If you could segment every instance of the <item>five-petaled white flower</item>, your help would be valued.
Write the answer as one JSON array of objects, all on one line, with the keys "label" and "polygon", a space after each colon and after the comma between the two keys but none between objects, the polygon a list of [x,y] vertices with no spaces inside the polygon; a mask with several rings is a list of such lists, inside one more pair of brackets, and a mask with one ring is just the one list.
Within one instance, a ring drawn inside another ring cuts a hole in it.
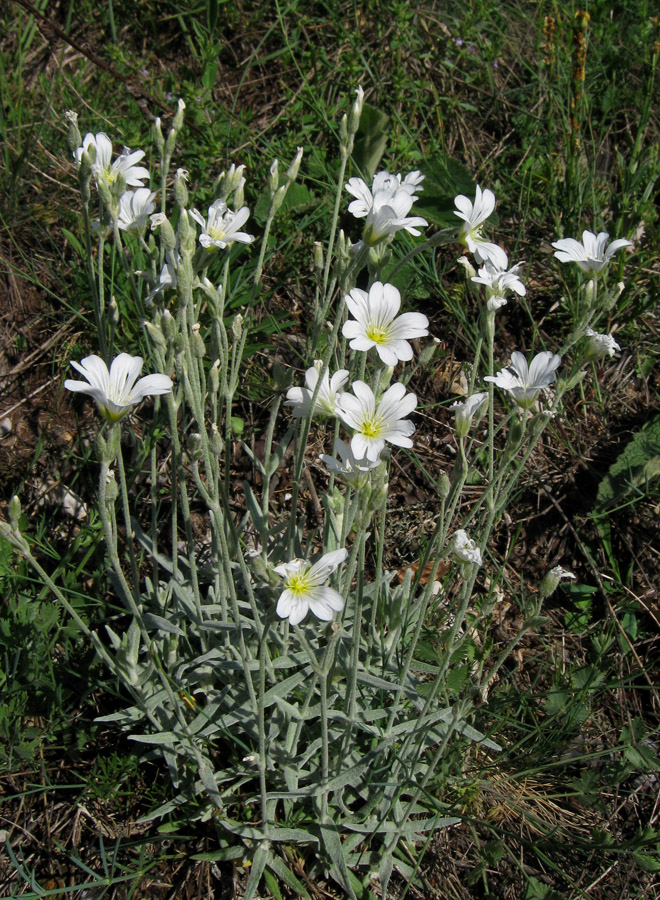
[{"label": "five-petaled white flower", "polygon": [[416,216],[407,217],[416,198],[415,192],[422,189],[421,182],[424,177],[419,171],[411,172],[402,182],[400,174],[394,175],[384,171],[374,175],[371,190],[361,178],[350,178],[345,189],[356,198],[349,205],[348,210],[357,218],[366,218],[363,233],[363,242],[369,246],[373,246],[400,230],[404,230],[416,236],[420,234],[418,227],[429,225],[424,218]]},{"label": "five-petaled white flower", "polygon": [[358,487],[366,481],[369,472],[381,464],[381,459],[371,460],[365,457],[357,460],[350,446],[340,439],[336,439],[334,443],[334,450],[340,459],[323,454],[319,458],[326,466],[330,473],[336,476],[346,483]]},{"label": "five-petaled white flower", "polygon": [[142,369],[143,360],[140,356],[134,357],[126,353],[121,353],[113,360],[109,372],[106,364],[100,357],[92,355],[85,358],[79,363],[71,360],[72,366],[87,379],[87,383],[68,379],[64,383],[65,389],[90,395],[96,402],[100,412],[110,422],[118,421],[147,396],[165,394],[171,392],[173,385],[172,380],[165,374],[153,374],[145,376],[135,383]]},{"label": "five-petaled white flower", "polygon": [[495,311],[507,303],[506,296],[507,291],[513,291],[520,296],[525,296],[526,288],[518,276],[519,271],[524,263],[518,263],[507,270],[498,268],[487,260],[484,266],[479,269],[478,275],[471,278],[472,281],[486,286],[487,306],[488,311]]},{"label": "five-petaled white flower", "polygon": [[472,425],[473,418],[477,417],[477,421],[482,417],[486,410],[488,405],[488,394],[484,392],[479,392],[468,397],[463,401],[457,401],[451,405],[455,415],[457,433],[459,437],[465,437],[468,433]]},{"label": "five-petaled white flower", "polygon": [[477,262],[482,264],[488,261],[499,270],[506,270],[508,265],[508,258],[506,253],[499,245],[486,241],[482,236],[482,225],[495,209],[495,198],[493,192],[488,189],[482,191],[481,187],[477,184],[474,204],[466,195],[457,195],[454,202],[457,208],[453,213],[463,219],[465,223],[460,227],[459,240],[474,255]]},{"label": "five-petaled white flower", "polygon": [[609,237],[608,233],[602,232],[597,235],[589,231],[585,230],[582,235],[582,243],[572,238],[568,238],[557,241],[551,245],[556,251],[553,255],[562,262],[575,262],[581,269],[592,277],[597,278],[605,268],[616,252],[624,247],[633,246],[632,242],[626,239],[616,239],[606,248]]},{"label": "five-petaled white flower", "polygon": [[291,625],[297,625],[304,619],[310,609],[316,617],[324,621],[330,621],[335,611],[340,612],[344,606],[344,599],[339,592],[329,587],[325,583],[338,566],[346,560],[348,553],[346,549],[340,549],[324,554],[313,566],[309,560],[297,559],[274,567],[274,571],[285,579],[285,588],[278,600],[276,611],[279,618],[288,618]]},{"label": "five-petaled white flower", "polygon": [[555,379],[555,372],[561,362],[561,357],[548,351],[541,352],[534,358],[529,366],[523,354],[516,350],[512,355],[510,365],[493,376],[486,376],[484,380],[495,383],[499,387],[509,392],[520,407],[526,409],[532,406],[540,390],[549,386]]},{"label": "five-petaled white flower", "polygon": [[587,327],[585,333],[588,340],[586,355],[587,360],[594,360],[608,356],[613,357],[616,352],[622,349],[615,340],[612,334],[597,333],[589,327]]},{"label": "five-petaled white flower", "polygon": [[126,191],[121,197],[117,224],[119,229],[129,231],[140,231],[146,227],[148,218],[155,209],[155,193],[145,187],[132,191]]},{"label": "five-petaled white flower", "polygon": [[482,565],[482,557],[480,549],[474,540],[470,538],[465,530],[459,529],[453,534],[451,545],[451,549],[454,559],[469,570],[473,566],[478,567]]},{"label": "five-petaled white flower", "polygon": [[248,244],[254,241],[255,237],[239,230],[245,224],[250,214],[248,207],[244,206],[235,212],[231,211],[223,200],[219,199],[212,203],[208,210],[208,221],[195,209],[191,210],[190,215],[203,228],[199,238],[200,245],[206,250],[223,249],[235,242]]},{"label": "five-petaled white flower", "polygon": [[351,349],[359,351],[367,351],[374,346],[383,363],[388,366],[395,366],[398,361],[412,360],[413,352],[408,340],[428,335],[428,318],[420,313],[407,313],[397,316],[401,303],[400,293],[394,285],[375,282],[371,287],[368,293],[355,287],[345,298],[346,304],[354,319],[346,321],[343,326],[343,335],[350,340]]},{"label": "five-petaled white flower", "polygon": [[119,175],[123,176],[125,184],[130,187],[142,187],[144,179],[149,179],[149,172],[145,167],[136,165],[145,155],[143,150],[131,151],[126,147],[118,158],[112,163],[112,143],[106,134],[102,132],[95,134],[89,133],[85,136],[82,146],[76,149],[74,156],[79,167],[83,153],[91,151],[90,155],[94,157],[91,170],[97,183],[102,180],[111,185],[116,181]]},{"label": "five-petaled white flower", "polygon": [[354,394],[342,393],[337,400],[337,414],[354,432],[351,441],[351,449],[356,459],[366,459],[377,462],[386,442],[403,447],[412,447],[413,443],[409,436],[416,430],[414,424],[404,418],[417,407],[417,396],[412,393],[406,394],[405,386],[400,383],[393,384],[383,395],[377,405],[373,390],[364,382],[356,381],[352,386]]},{"label": "five-petaled white flower", "polygon": [[[292,415],[297,418],[303,417],[308,414],[312,399],[324,363],[320,360],[316,360],[313,366],[308,369],[305,374],[306,388],[293,387],[288,390],[284,406],[292,406]],[[322,415],[333,417],[336,413],[336,404],[339,393],[346,383],[349,375],[348,370],[340,369],[331,378],[328,370],[325,371],[315,402],[314,409]]]}]

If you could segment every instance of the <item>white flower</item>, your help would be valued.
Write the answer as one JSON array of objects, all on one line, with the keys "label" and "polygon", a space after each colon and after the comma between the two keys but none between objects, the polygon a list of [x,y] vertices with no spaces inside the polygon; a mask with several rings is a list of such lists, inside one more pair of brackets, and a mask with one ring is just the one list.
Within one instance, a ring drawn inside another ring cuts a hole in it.
[{"label": "white flower", "polygon": [[417,404],[416,394],[407,394],[403,384],[397,383],[391,386],[381,398],[377,406],[374,393],[368,385],[361,381],[355,381],[352,386],[354,394],[342,393],[337,400],[337,414],[355,432],[351,440],[351,449],[356,459],[366,458],[373,462],[378,460],[386,442],[405,447],[412,447],[413,443],[410,437],[416,427],[404,417],[412,412]]},{"label": "white flower", "polygon": [[[297,418],[304,417],[308,414],[313,396],[323,365],[322,360],[316,360],[313,366],[308,369],[305,374],[306,388],[293,387],[288,390],[284,405],[293,407],[292,415]],[[315,403],[315,411],[326,416],[333,416],[337,413],[336,406],[339,393],[346,383],[349,375],[348,370],[340,369],[331,378],[327,369],[324,373]]]},{"label": "white flower", "polygon": [[350,345],[352,350],[367,351],[374,346],[383,363],[388,366],[395,366],[398,361],[412,360],[413,352],[408,340],[428,335],[428,320],[425,315],[418,313],[407,313],[397,316],[401,303],[400,293],[393,285],[374,282],[368,293],[355,287],[345,298],[346,304],[354,319],[346,321],[343,326],[343,335],[351,340]]},{"label": "white flower", "polygon": [[488,403],[488,394],[484,392],[480,392],[470,396],[463,401],[456,401],[451,407],[455,413],[457,433],[459,437],[465,437],[468,433],[474,417],[478,420],[482,417],[486,410]]},{"label": "white flower", "polygon": [[338,566],[346,560],[348,553],[344,548],[324,554],[313,566],[309,560],[297,559],[274,567],[274,571],[285,579],[285,588],[279,598],[276,609],[277,615],[281,618],[288,618],[291,625],[297,625],[304,619],[310,609],[316,617],[324,621],[330,621],[335,611],[341,611],[344,606],[344,599],[337,591],[324,584]]},{"label": "white flower", "polygon": [[459,233],[459,240],[474,255],[477,262],[482,264],[488,261],[497,269],[506,270],[508,265],[507,254],[499,245],[485,241],[481,233],[483,224],[493,211],[495,206],[495,196],[489,189],[483,190],[477,184],[474,204],[466,195],[457,195],[454,202],[457,208],[453,213],[464,220]]},{"label": "white flower", "polygon": [[587,326],[585,333],[589,340],[586,353],[587,360],[594,360],[608,356],[613,357],[616,352],[622,350],[611,334],[598,333]]},{"label": "white flower", "polygon": [[106,134],[102,132],[95,135],[90,133],[85,136],[82,146],[76,149],[74,156],[79,166],[83,153],[91,150],[94,157],[91,171],[97,183],[101,180],[105,181],[108,185],[112,185],[121,173],[126,185],[130,187],[142,187],[144,179],[149,179],[149,172],[145,167],[135,165],[145,156],[144,151],[140,150],[131,152],[128,148],[124,148],[123,153],[112,163],[112,143]]},{"label": "white flower", "polygon": [[417,226],[425,226],[429,224],[423,217],[407,217],[416,197],[415,191],[421,190],[421,182],[424,177],[419,171],[411,172],[402,182],[400,174],[394,175],[384,171],[374,176],[371,190],[361,178],[350,178],[345,189],[356,198],[349,205],[348,210],[357,218],[366,218],[363,233],[363,240],[368,246],[373,246],[399,230],[405,230],[417,237],[420,233]]},{"label": "white flower", "polygon": [[320,459],[326,466],[329,471],[346,483],[358,486],[365,480],[369,472],[380,465],[380,459],[370,460],[366,457],[357,459],[350,446],[340,439],[336,439],[334,443],[334,451],[339,456],[340,460],[325,454],[320,455]]},{"label": "white flower", "polygon": [[482,566],[482,556],[479,548],[475,541],[470,538],[465,530],[459,529],[453,535],[451,546],[451,550],[456,561],[464,565],[473,566]]},{"label": "white flower", "polygon": [[495,311],[507,303],[506,296],[507,291],[513,291],[520,296],[525,296],[526,289],[518,276],[518,272],[524,263],[519,263],[513,266],[508,270],[498,268],[487,260],[484,267],[480,268],[477,276],[472,277],[471,281],[486,285],[487,307],[488,311]]},{"label": "white flower", "polygon": [[204,249],[211,250],[217,248],[224,249],[233,242],[250,243],[256,238],[246,233],[238,230],[247,220],[250,214],[248,208],[243,206],[236,212],[229,210],[223,200],[218,199],[208,208],[208,221],[194,208],[190,213],[191,217],[201,226],[202,232],[199,237],[199,242]]},{"label": "white flower", "polygon": [[127,191],[120,197],[120,206],[117,224],[120,230],[135,231],[140,231],[146,227],[147,219],[155,209],[155,193],[145,187],[132,191]]},{"label": "white flower", "polygon": [[106,363],[99,357],[94,355],[84,358],[81,363],[71,361],[71,365],[86,378],[88,383],[66,379],[64,386],[68,390],[89,394],[96,402],[101,413],[108,421],[115,422],[119,420],[147,396],[169,393],[173,385],[172,380],[164,374],[154,374],[143,377],[135,383],[142,369],[143,359],[122,353],[113,360],[109,373]]},{"label": "white flower", "polygon": [[562,262],[575,262],[585,272],[596,278],[600,275],[616,252],[625,246],[633,246],[632,242],[626,239],[616,239],[606,248],[609,237],[609,233],[603,232],[596,235],[589,231],[585,230],[582,235],[582,243],[572,238],[562,239],[551,244],[555,250],[554,256]]},{"label": "white flower", "polygon": [[511,393],[517,404],[523,408],[528,408],[532,406],[540,390],[549,386],[555,379],[555,372],[561,362],[561,357],[548,351],[541,352],[534,358],[529,366],[523,354],[516,351],[512,353],[510,365],[494,376],[486,376],[484,380],[495,383],[499,387]]}]

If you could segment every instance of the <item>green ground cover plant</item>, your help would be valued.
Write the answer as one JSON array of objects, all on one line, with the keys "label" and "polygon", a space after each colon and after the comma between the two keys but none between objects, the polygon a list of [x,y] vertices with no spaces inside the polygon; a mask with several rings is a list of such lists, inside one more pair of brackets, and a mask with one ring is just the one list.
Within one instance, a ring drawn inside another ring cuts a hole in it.
[{"label": "green ground cover plant", "polygon": [[[3,742],[7,782],[8,896],[49,896],[84,888],[117,896],[194,891],[192,874],[173,886],[184,844],[189,867],[216,879],[233,868],[237,895],[308,896],[651,896],[659,865],[652,803],[658,765],[656,734],[657,531],[653,408],[657,409],[657,21],[638,5],[622,6],[618,23],[604,6],[482,4],[457,14],[436,5],[329,3],[299,7],[142,8],[138,43],[134,8],[87,9],[87,28],[111,38],[104,54],[87,47],[72,7],[64,17],[20,3],[5,15],[10,38],[2,57],[4,201],[2,251],[8,289],[21,296],[30,317],[55,323],[38,334],[22,324],[3,352],[7,401],[2,538]],[[94,804],[98,834],[84,845],[46,832],[47,861],[18,830],[17,803],[50,802],[66,787],[47,762],[61,748],[84,786],[71,808]],[[41,385],[15,385],[35,358],[53,385],[51,409],[40,410]],[[137,839],[106,821],[140,821]],[[100,415],[62,390],[91,393]],[[48,172],[52,199],[36,188],[35,171]],[[135,805],[110,783],[134,783]],[[467,867],[446,862],[467,852]]]}]

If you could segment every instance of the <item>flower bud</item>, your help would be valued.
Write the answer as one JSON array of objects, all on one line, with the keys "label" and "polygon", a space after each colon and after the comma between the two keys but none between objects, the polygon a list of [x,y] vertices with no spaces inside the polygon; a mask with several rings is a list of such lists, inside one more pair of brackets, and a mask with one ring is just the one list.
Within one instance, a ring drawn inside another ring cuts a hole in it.
[{"label": "flower bud", "polygon": [[278,162],[276,158],[271,165],[269,173],[269,188],[272,199],[278,189],[279,183],[278,166]]},{"label": "flower bud", "polygon": [[297,152],[286,173],[286,178],[288,182],[294,182],[298,174],[303,154],[303,147],[297,147]]},{"label": "flower bud", "polygon": [[162,130],[162,125],[160,117],[157,117],[154,122],[153,127],[153,136],[154,142],[159,153],[162,154],[164,148],[165,142]]},{"label": "flower bud", "polygon": [[9,505],[8,514],[9,520],[12,530],[17,532],[20,531],[20,527],[21,505],[19,497],[16,495],[12,495]]},{"label": "flower bud", "polygon": [[174,182],[174,193],[175,201],[180,208],[187,208],[189,196],[186,182],[188,178],[188,170],[179,167],[176,171]]},{"label": "flower bud", "polygon": [[220,373],[220,360],[216,359],[209,372],[209,392],[212,394],[217,394],[219,390],[220,380],[219,371]]},{"label": "flower bud", "polygon": [[150,215],[151,229],[154,230],[158,229],[162,244],[167,251],[173,251],[176,246],[176,239],[174,231],[171,224],[163,212]]},{"label": "flower bud", "polygon": [[111,324],[113,328],[116,328],[119,323],[119,312],[117,303],[116,299],[113,294],[108,305],[108,316]]},{"label": "flower bud", "polygon": [[78,126],[78,117],[75,111],[69,110],[65,112],[65,118],[68,123],[68,129],[67,138],[69,147],[73,155],[76,156],[76,150],[82,146],[82,138]]},{"label": "flower bud", "polygon": [[542,600],[544,600],[554,592],[563,578],[572,579],[577,578],[574,574],[565,570],[560,566],[556,566],[548,572],[543,579],[539,588],[539,593]]},{"label": "flower bud", "polygon": [[177,325],[175,319],[168,310],[164,310],[161,319],[161,327],[167,341],[171,343],[174,341],[177,333]]},{"label": "flower bud", "polygon": [[439,476],[436,483],[436,490],[439,496],[442,500],[446,500],[450,494],[451,488],[451,482],[446,473],[442,471]]},{"label": "flower bud", "polygon": [[244,318],[239,312],[234,318],[231,325],[233,338],[237,342],[241,339],[243,327]]},{"label": "flower bud", "polygon": [[223,441],[218,429],[217,423],[212,423],[211,427],[210,448],[213,454],[217,456],[221,455],[223,451]]},{"label": "flower bud", "polygon": [[192,326],[191,340],[192,356],[198,359],[203,359],[206,354],[206,349],[204,341],[200,333],[201,323],[197,323]]},{"label": "flower bud", "polygon": [[107,473],[106,482],[106,503],[108,507],[114,506],[119,493],[118,485],[113,471],[109,470]]},{"label": "flower bud", "polygon": [[141,324],[142,324],[154,346],[155,346],[162,350],[166,349],[167,344],[161,328],[147,320],[143,320]]},{"label": "flower bud", "polygon": [[184,112],[186,105],[182,98],[179,98],[177,102],[177,112],[176,112],[173,120],[172,129],[177,132],[181,130],[184,124]]},{"label": "flower bud", "polygon": [[187,450],[193,460],[199,459],[202,453],[202,442],[201,433],[195,432],[190,434],[187,443]]},{"label": "flower bud", "polygon": [[357,94],[349,115],[347,127],[348,134],[354,136],[358,130],[364,102],[364,91],[360,85],[355,92]]},{"label": "flower bud", "polygon": [[241,178],[234,192],[233,203],[235,209],[240,209],[244,204],[244,197],[245,179]]},{"label": "flower bud", "polygon": [[324,267],[324,255],[323,246],[321,242],[314,242],[314,265],[317,272],[319,276],[323,273]]}]

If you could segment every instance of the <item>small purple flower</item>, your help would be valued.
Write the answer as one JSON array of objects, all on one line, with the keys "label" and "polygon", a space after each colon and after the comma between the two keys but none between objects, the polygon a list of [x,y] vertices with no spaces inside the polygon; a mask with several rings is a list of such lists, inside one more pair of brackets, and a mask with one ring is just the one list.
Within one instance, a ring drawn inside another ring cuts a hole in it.
[{"label": "small purple flower", "polygon": [[458,37],[454,39],[454,42],[459,48],[463,46],[463,39],[459,37]]},{"label": "small purple flower", "polygon": [[166,100],[170,102],[173,98],[173,96],[172,92],[167,92],[166,96]]}]

